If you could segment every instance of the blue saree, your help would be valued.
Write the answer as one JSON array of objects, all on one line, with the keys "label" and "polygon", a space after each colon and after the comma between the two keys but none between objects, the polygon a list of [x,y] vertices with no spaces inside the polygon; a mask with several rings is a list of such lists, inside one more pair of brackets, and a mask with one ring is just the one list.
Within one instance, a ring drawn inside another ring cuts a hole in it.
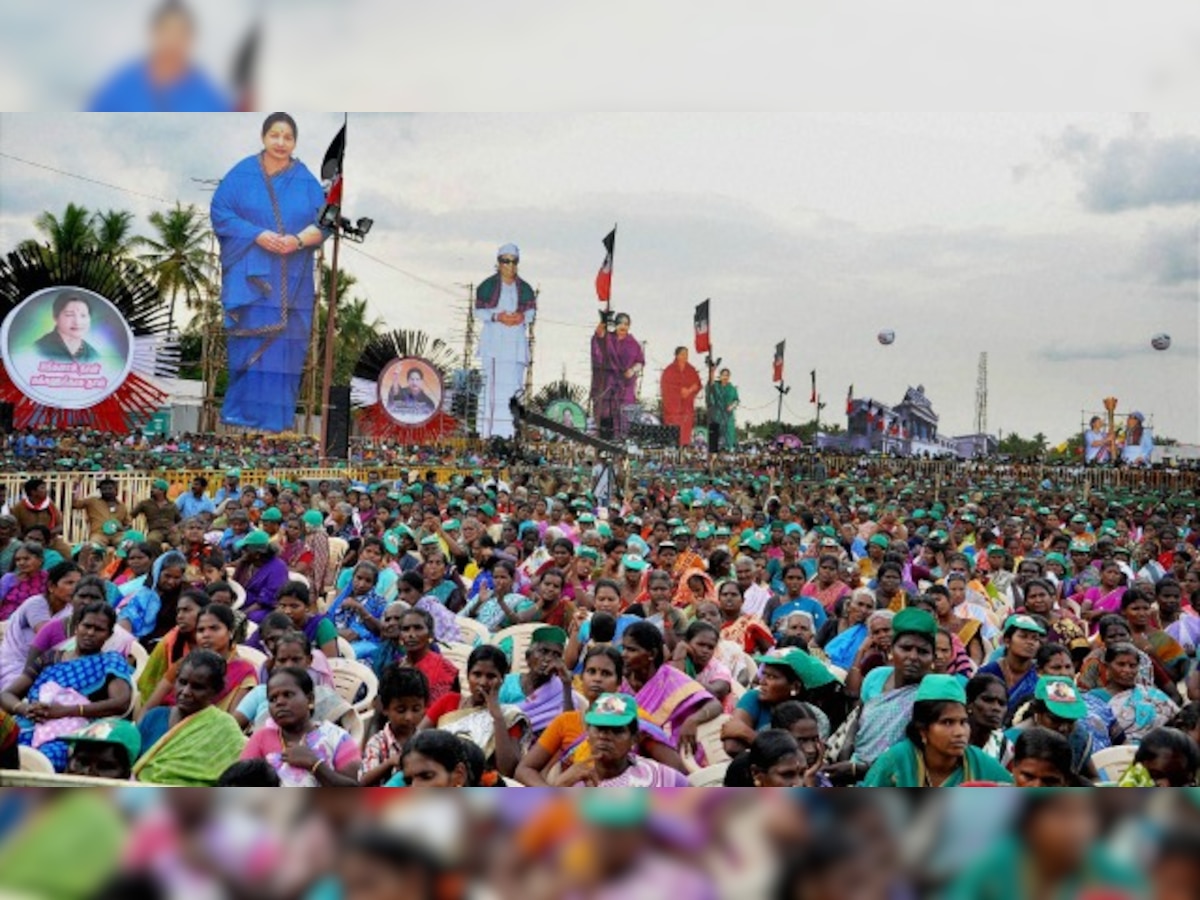
[{"label": "blue saree", "polygon": [[242,160],[222,179],[211,204],[212,227],[220,242],[222,269],[222,301],[227,339],[229,380],[222,410],[222,420],[227,424],[277,433],[293,429],[302,369],[308,349],[314,305],[313,248],[280,257],[259,247],[255,241],[264,230],[292,236],[315,224],[325,196],[319,183],[302,163],[294,160],[290,167],[270,178],[266,175],[258,154]]}]

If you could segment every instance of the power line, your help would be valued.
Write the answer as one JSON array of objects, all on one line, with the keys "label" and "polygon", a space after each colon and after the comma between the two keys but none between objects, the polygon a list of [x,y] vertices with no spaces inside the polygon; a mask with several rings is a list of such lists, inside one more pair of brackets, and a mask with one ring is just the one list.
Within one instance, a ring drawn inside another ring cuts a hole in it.
[{"label": "power line", "polygon": [[139,191],[86,176],[53,167],[4,152],[0,152],[0,157],[11,160],[67,177],[105,187],[132,195],[171,205],[178,201]]}]

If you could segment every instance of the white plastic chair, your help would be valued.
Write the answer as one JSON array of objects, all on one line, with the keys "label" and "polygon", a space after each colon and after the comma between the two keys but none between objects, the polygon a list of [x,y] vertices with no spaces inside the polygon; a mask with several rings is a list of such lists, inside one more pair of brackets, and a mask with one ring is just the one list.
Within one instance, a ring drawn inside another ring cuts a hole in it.
[{"label": "white plastic chair", "polygon": [[[355,709],[361,719],[366,720],[373,714],[373,704],[378,694],[379,684],[375,673],[363,663],[353,660],[335,658],[328,661],[337,693]],[[360,700],[359,695],[365,685],[365,695]]]},{"label": "white plastic chair", "polygon": [[[697,745],[703,749],[705,756],[705,766],[711,767],[730,763],[730,756],[726,753],[721,736],[721,732],[726,722],[730,720],[731,716],[723,714],[699,726],[697,733]],[[680,753],[684,763],[689,772],[694,773],[699,771],[703,768],[696,759],[692,752]]]},{"label": "white plastic chair", "polygon": [[21,745],[18,749],[19,767],[20,771],[48,774],[55,774],[55,770],[51,761],[39,751],[31,747]]},{"label": "white plastic chair", "polygon": [[526,655],[528,649],[532,642],[532,634],[543,626],[539,623],[525,623],[504,629],[492,636],[491,643],[498,646],[506,639],[512,639],[511,660],[511,671],[518,674],[525,674],[528,670]]},{"label": "white plastic chair", "polygon": [[365,725],[361,717],[353,708],[342,719],[342,725],[352,738],[361,751],[364,743],[366,730]]},{"label": "white plastic chair", "polygon": [[244,645],[237,645],[235,652],[238,657],[252,664],[257,672],[261,672],[268,659],[267,655],[261,651]]},{"label": "white plastic chair", "polygon": [[453,663],[459,670],[461,687],[465,690],[467,683],[467,665],[469,657],[474,648],[469,645],[461,643],[440,644],[439,649],[442,657]]},{"label": "white plastic chair", "polygon": [[464,636],[468,636],[472,639],[463,642],[475,646],[491,642],[492,638],[491,632],[481,623],[473,619],[460,616],[456,618],[457,626]]},{"label": "white plastic chair", "polygon": [[712,787],[723,787],[725,776],[729,767],[729,762],[711,766],[692,772],[688,777],[688,782],[691,787],[705,788]]},{"label": "white plastic chair", "polygon": [[1091,758],[1101,781],[1117,783],[1125,774],[1132,765],[1138,749],[1137,745],[1122,745],[1103,749],[1094,753]]},{"label": "white plastic chair", "polygon": [[351,643],[343,637],[338,636],[337,641],[337,645],[340,658],[347,660],[356,660],[357,656]]},{"label": "white plastic chair", "polygon": [[231,607],[234,610],[238,610],[244,606],[246,599],[246,592],[244,587],[239,583],[235,581],[229,583],[234,595],[234,601]]},{"label": "white plastic chair", "polygon": [[[129,647],[126,654],[128,659],[132,660],[134,667],[132,678],[135,685],[148,664],[149,653],[139,642],[135,641]],[[138,693],[135,689],[134,694]]]},{"label": "white plastic chair", "polygon": [[288,581],[292,581],[304,584],[311,592],[312,585],[311,584],[311,580],[306,576],[302,574],[294,572],[289,572]]}]

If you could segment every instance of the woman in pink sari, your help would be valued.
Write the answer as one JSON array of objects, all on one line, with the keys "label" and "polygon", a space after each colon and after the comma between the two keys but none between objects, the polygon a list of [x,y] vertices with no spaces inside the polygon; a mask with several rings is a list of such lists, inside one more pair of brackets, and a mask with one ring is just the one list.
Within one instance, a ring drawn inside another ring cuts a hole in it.
[{"label": "woman in pink sari", "polygon": [[1081,602],[1082,616],[1089,624],[1091,634],[1095,635],[1100,618],[1109,614],[1121,614],[1121,601],[1127,588],[1127,579],[1119,564],[1111,560],[1105,562],[1101,569],[1100,586],[1090,588],[1083,593]]},{"label": "woman in pink sari", "polygon": [[647,714],[652,723],[666,731],[674,748],[683,751],[696,749],[696,734],[699,726],[719,716],[722,711],[721,704],[698,683],[678,669],[666,664],[664,637],[655,625],[648,622],[638,622],[629,626],[622,637],[622,650],[625,667],[625,680],[621,691],[635,696],[638,704]]},{"label": "woman in pink sari", "polygon": [[7,621],[23,602],[32,597],[44,595],[47,587],[48,578],[47,573],[43,570],[44,550],[41,545],[30,542],[19,546],[14,555],[14,571],[0,578],[0,622]]}]

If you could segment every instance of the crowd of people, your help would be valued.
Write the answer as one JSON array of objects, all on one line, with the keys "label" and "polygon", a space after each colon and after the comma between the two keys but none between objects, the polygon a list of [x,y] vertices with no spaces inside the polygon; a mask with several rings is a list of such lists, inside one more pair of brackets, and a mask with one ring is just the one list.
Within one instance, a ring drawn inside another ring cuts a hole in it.
[{"label": "crowd of people", "polygon": [[167,481],[155,481],[149,498],[119,498],[115,481],[100,482],[98,496],[71,498],[88,517],[89,538],[69,546],[42,479],[30,478],[0,516],[0,726],[6,766],[35,751],[59,772],[164,784],[682,786],[690,783],[746,786],[1191,785],[1200,766],[1200,674],[1193,670],[1200,636],[1200,537],[1191,493],[1091,491],[962,473],[950,484],[851,473],[811,482],[770,465],[705,474],[643,473],[604,507],[587,475],[516,469],[509,482],[479,469],[440,485],[432,478],[371,483],[276,479],[248,486],[232,468],[214,492],[203,477],[172,499]]}]

